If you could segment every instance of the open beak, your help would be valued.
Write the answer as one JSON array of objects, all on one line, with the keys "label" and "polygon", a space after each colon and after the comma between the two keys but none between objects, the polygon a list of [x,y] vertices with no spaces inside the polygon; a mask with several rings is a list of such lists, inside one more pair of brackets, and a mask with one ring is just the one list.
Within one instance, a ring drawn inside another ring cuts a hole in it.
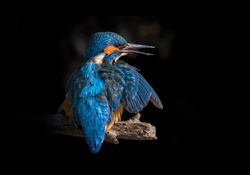
[{"label": "open beak", "polygon": [[130,49],[135,49],[150,48],[156,48],[153,46],[149,46],[145,45],[135,44],[127,43],[127,44],[124,48],[120,50],[120,52],[127,53],[135,54],[133,53],[143,54],[148,56],[150,55],[154,55],[154,54],[143,52],[141,52],[136,50],[132,50]]}]

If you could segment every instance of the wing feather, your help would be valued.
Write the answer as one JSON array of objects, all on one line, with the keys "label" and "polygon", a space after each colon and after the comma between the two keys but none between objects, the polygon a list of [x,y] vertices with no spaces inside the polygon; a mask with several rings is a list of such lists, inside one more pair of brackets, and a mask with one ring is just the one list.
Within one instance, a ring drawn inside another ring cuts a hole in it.
[{"label": "wing feather", "polygon": [[108,63],[104,63],[103,62],[102,67],[99,71],[99,74],[103,81],[104,81],[105,87],[105,91],[104,93],[109,102],[110,105],[114,111],[117,110],[120,104],[120,100],[121,100],[125,82],[123,76],[124,78],[124,73],[119,69],[118,68],[113,66]]},{"label": "wing feather", "polygon": [[123,71],[125,84],[124,85],[124,89],[122,93],[121,103],[122,103],[127,111],[133,113],[137,113],[141,111],[147,104],[150,101],[157,107],[161,109],[163,108],[163,106],[158,96],[153,89],[145,79],[139,72],[138,74],[138,69],[120,60],[114,63],[114,67],[118,67],[119,68]]}]

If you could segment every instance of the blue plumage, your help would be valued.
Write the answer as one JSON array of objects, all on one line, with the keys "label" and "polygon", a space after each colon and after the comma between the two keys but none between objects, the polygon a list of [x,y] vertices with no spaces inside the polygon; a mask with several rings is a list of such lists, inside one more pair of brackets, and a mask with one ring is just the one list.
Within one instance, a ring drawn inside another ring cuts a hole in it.
[{"label": "blue plumage", "polygon": [[113,111],[116,111],[120,104],[120,101],[122,97],[122,93],[125,85],[125,81],[124,78],[125,74],[118,68],[108,63],[103,63],[102,65],[102,69],[100,69],[99,73],[102,79],[104,80],[105,84],[105,92],[104,90],[105,96],[106,96]]},{"label": "blue plumage", "polygon": [[[100,149],[102,143],[105,139],[106,134],[105,132],[107,128],[112,127],[114,122],[120,115],[122,111],[119,109],[122,105],[128,112],[135,113],[140,112],[147,104],[150,101],[157,107],[161,109],[163,108],[161,101],[153,89],[139,72],[139,70],[125,62],[117,60],[122,56],[131,53],[149,54],[142,52],[130,50],[128,49],[137,48],[153,48],[150,46],[139,45],[127,43],[123,37],[111,32],[100,32],[93,35],[92,36],[87,45],[84,55],[84,62],[79,69],[72,73],[66,84],[66,88],[68,95],[68,102],[71,108],[74,122],[82,127],[86,141],[92,153],[97,153]],[[60,108],[66,108],[67,104],[67,98]]]},{"label": "blue plumage", "polygon": [[72,74],[67,83],[67,87],[69,94],[69,99],[71,104],[71,108],[73,112],[73,118],[76,124],[78,124],[82,126],[86,140],[90,148],[90,151],[94,153],[99,151],[102,142],[105,138],[105,125],[111,121],[110,116],[112,119],[110,108],[107,99],[104,95],[104,91],[105,87],[104,82],[100,78],[97,71],[102,67],[92,62],[90,62],[85,64],[79,69]]},{"label": "blue plumage", "polygon": [[161,109],[163,108],[162,104],[159,98],[153,89],[144,78],[139,72],[138,74],[138,69],[132,66],[131,66],[123,61],[118,61],[113,64],[113,65],[123,71],[125,75],[124,77],[125,83],[123,94],[121,99],[121,103],[123,104],[127,111],[133,113],[137,113],[141,111],[147,104],[149,100],[157,107]]}]

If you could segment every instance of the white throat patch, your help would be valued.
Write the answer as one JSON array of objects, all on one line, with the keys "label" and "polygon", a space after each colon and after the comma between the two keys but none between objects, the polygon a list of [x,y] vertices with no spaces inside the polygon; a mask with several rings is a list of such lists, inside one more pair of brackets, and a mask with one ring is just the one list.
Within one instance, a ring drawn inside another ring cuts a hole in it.
[{"label": "white throat patch", "polygon": [[[104,56],[105,58],[105,53],[103,52],[99,54],[93,58],[93,62],[99,65],[101,65],[103,62]],[[122,56],[124,56],[128,54],[129,53],[123,53],[121,54],[114,59],[114,63],[115,62]]]},{"label": "white throat patch", "polygon": [[101,65],[103,62],[104,56],[105,58],[105,53],[103,52],[99,54],[93,58],[93,62],[99,65]]},{"label": "white throat patch", "polygon": [[129,53],[123,53],[121,54],[114,59],[114,63],[115,62],[122,56],[124,56],[128,54]]}]

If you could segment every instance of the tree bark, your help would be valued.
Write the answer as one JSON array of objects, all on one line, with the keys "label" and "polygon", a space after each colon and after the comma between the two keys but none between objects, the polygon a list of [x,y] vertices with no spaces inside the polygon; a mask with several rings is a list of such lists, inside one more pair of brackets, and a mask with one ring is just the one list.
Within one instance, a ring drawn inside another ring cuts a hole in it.
[{"label": "tree bark", "polygon": [[[77,128],[74,124],[69,122],[68,118],[61,114],[57,113],[58,114],[45,114],[33,115],[29,114],[29,115],[24,114],[20,115],[16,118],[16,124],[18,129],[26,129],[41,132],[45,132],[51,134],[55,134],[76,137],[85,137],[81,128]],[[139,121],[141,116],[140,112],[130,119],[125,121],[120,121],[112,126],[106,133],[106,137],[105,141],[108,143],[117,144],[119,143],[118,139],[133,140],[153,140],[157,139],[156,134],[156,130],[155,126],[154,126],[149,123]]]}]

